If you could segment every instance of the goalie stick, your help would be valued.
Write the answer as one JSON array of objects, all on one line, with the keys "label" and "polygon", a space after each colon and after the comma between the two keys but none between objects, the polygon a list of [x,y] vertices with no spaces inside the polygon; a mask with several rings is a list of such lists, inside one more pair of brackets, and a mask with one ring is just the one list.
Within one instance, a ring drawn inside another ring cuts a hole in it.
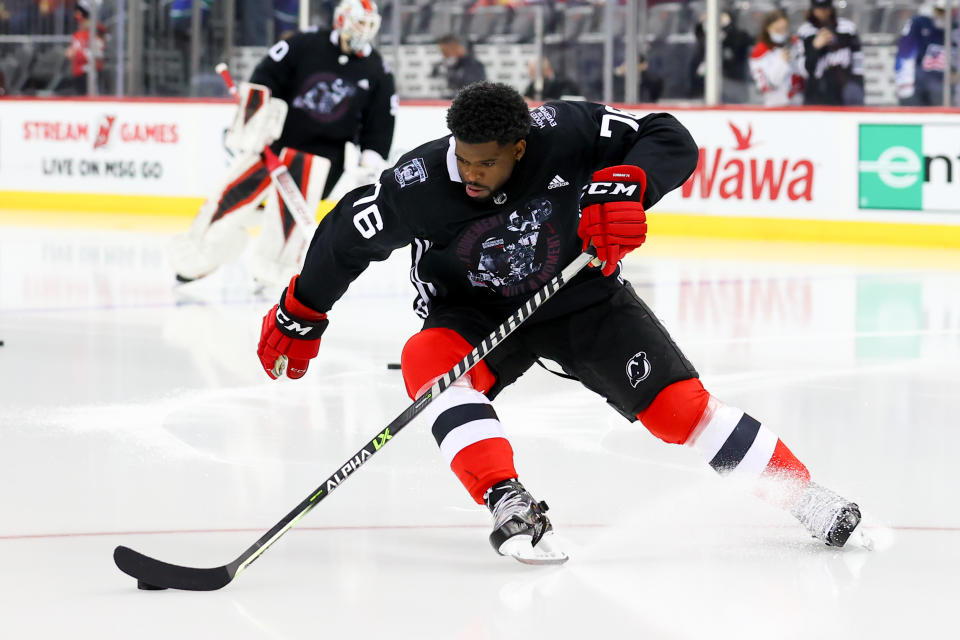
[{"label": "goalie stick", "polygon": [[540,289],[463,359],[435,383],[330,476],[312,493],[237,558],[228,564],[213,568],[196,568],[174,565],[154,559],[124,546],[117,546],[114,552],[114,561],[120,570],[138,580],[138,587],[145,590],[170,588],[199,591],[217,590],[227,585],[270,547],[276,541],[371,457],[380,450],[442,392],[462,377],[484,358],[544,303],[588,264],[596,259],[591,249],[579,256]]},{"label": "goalie stick", "polygon": [[[312,238],[316,229],[315,215],[312,215],[296,183],[285,166],[269,146],[265,146],[262,153],[272,181],[301,231],[309,242]],[[230,94],[239,101],[239,97],[236,86],[225,63],[219,63],[215,68],[216,72],[221,76]]]}]

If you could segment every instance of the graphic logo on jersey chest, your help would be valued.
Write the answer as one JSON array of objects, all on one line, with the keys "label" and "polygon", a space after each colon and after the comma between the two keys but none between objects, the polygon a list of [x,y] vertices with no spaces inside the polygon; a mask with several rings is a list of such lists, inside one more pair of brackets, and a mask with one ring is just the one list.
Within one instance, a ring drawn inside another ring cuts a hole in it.
[{"label": "graphic logo on jersey chest", "polygon": [[322,122],[330,122],[342,117],[349,107],[352,98],[358,91],[357,86],[345,79],[330,73],[323,72],[311,75],[304,84],[301,92],[293,101],[292,106],[305,111],[313,118]]},{"label": "graphic logo on jersey chest", "polygon": [[540,287],[552,278],[558,269],[561,243],[560,236],[548,221],[553,212],[553,206],[549,199],[536,198],[508,214],[501,214],[478,221],[469,227],[461,236],[457,245],[457,253],[467,267],[467,276],[474,287],[485,288],[505,296],[526,294]]},{"label": "graphic logo on jersey chest", "polygon": [[425,182],[428,176],[424,161],[420,158],[415,158],[394,169],[394,173],[395,179],[401,188],[418,183]]},{"label": "graphic logo on jersey chest", "polygon": [[640,383],[650,375],[652,367],[644,352],[640,351],[627,361],[626,368],[626,373],[629,383],[633,388],[637,388]]}]

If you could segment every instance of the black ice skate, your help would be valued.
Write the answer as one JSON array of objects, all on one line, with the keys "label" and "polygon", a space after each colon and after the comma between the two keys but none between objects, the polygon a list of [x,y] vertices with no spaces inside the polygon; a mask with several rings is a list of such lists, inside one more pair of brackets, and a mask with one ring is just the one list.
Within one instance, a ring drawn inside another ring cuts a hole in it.
[{"label": "black ice skate", "polygon": [[861,515],[858,505],[815,483],[810,482],[790,511],[808,530],[814,538],[821,540],[828,546],[843,547],[851,536],[861,521]]},{"label": "black ice skate", "polygon": [[486,505],[493,515],[494,521],[494,529],[489,538],[492,546],[499,554],[512,557],[523,563],[530,564],[562,564],[569,557],[555,546],[552,526],[549,519],[545,514],[548,509],[546,502],[537,502],[527,490],[515,479],[500,481],[489,489],[484,496]]}]

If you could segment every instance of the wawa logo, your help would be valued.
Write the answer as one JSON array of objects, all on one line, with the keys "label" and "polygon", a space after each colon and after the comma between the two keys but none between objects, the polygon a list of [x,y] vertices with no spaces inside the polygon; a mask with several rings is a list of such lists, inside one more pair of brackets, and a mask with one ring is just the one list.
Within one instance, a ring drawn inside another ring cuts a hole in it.
[{"label": "wawa logo", "polygon": [[716,196],[725,200],[767,200],[776,201],[785,198],[792,201],[812,199],[814,179],[814,164],[808,159],[763,157],[757,150],[759,143],[753,141],[754,130],[751,123],[744,130],[733,123],[727,122],[734,138],[735,145],[728,148],[718,147],[712,150],[700,146],[698,164],[695,171],[682,187],[682,197],[687,198],[696,196],[706,199]]}]

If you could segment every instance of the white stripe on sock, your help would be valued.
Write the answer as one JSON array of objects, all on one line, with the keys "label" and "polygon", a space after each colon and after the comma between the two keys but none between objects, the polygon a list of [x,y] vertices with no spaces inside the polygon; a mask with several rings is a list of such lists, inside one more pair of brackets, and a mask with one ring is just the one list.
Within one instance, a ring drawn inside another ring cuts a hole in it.
[{"label": "white stripe on sock", "polygon": [[742,417],[744,412],[737,408],[724,405],[716,410],[708,423],[697,436],[693,445],[707,461],[713,460]]},{"label": "white stripe on sock", "polygon": [[507,438],[499,420],[491,419],[483,419],[470,422],[455,428],[446,435],[440,445],[441,452],[448,465],[452,463],[453,458],[463,449],[479,441],[492,438]]}]

